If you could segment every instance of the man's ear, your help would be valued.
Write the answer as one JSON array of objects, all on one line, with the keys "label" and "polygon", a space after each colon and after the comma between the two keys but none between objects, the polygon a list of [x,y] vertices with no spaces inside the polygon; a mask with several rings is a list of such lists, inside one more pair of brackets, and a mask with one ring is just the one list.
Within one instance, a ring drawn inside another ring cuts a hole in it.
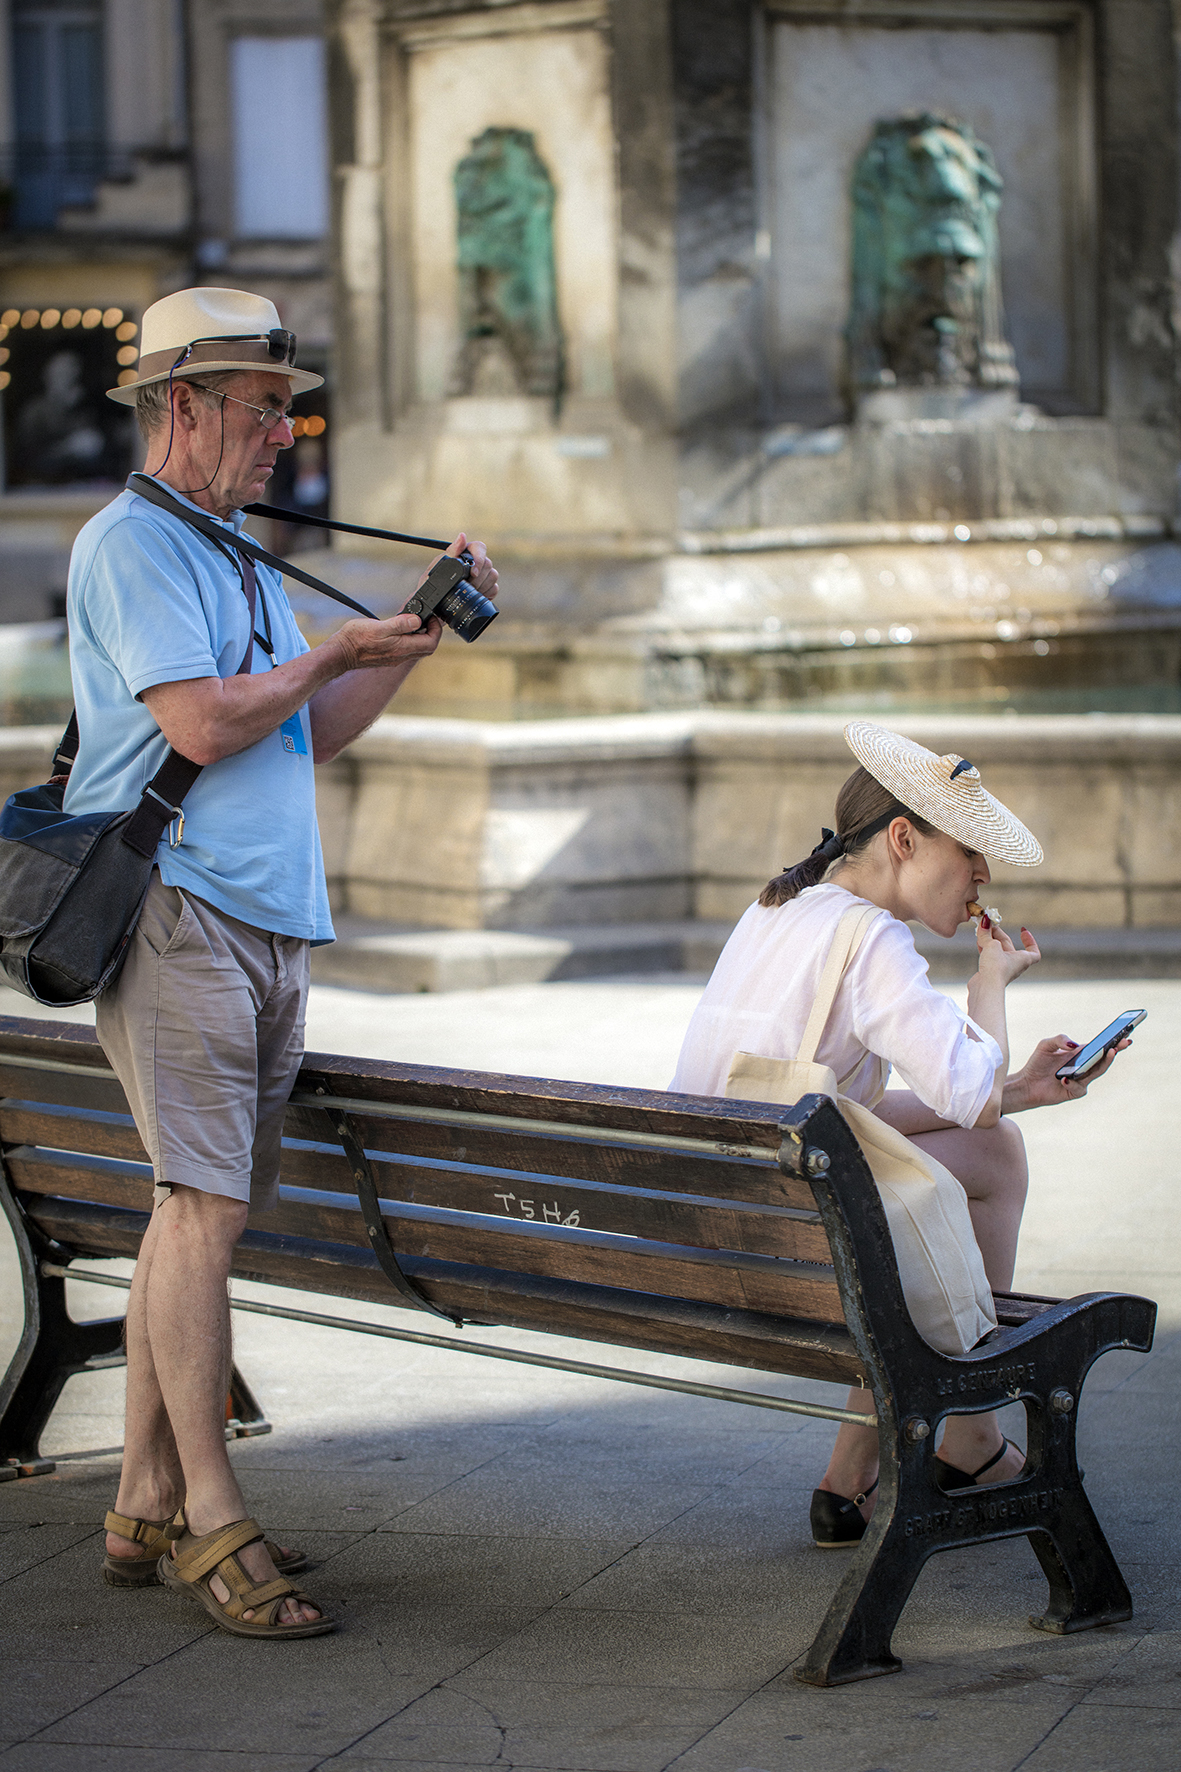
[{"label": "man's ear", "polygon": [[173,406],[176,422],[193,428],[197,421],[197,409],[194,393],[187,381],[174,382],[173,391]]}]

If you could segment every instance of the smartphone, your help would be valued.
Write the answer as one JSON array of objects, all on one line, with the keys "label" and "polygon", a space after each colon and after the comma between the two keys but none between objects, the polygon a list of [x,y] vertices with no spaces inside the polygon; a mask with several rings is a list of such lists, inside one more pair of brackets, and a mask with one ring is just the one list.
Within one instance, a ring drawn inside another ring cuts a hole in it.
[{"label": "smartphone", "polygon": [[1126,1038],[1130,1031],[1146,1018],[1147,1010],[1125,1011],[1079,1051],[1073,1060],[1054,1074],[1061,1081],[1078,1080],[1096,1066],[1108,1052]]}]

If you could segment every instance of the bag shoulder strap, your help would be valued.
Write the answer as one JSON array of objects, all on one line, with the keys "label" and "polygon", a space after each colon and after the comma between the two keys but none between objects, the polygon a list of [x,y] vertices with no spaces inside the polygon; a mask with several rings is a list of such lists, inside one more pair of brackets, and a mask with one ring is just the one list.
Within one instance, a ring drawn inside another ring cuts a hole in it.
[{"label": "bag shoulder strap", "polygon": [[858,950],[870,924],[881,912],[880,907],[869,905],[854,905],[841,916],[822,971],[812,1009],[801,1042],[797,1057],[799,1062],[812,1063],[832,1009],[839,986],[850,962]]},{"label": "bag shoulder strap", "polygon": [[127,489],[180,519],[212,541],[223,551],[233,549],[267,565],[371,619],[377,619],[367,607],[289,562],[271,553],[249,537],[229,531],[209,518],[189,508],[152,477],[136,470],[127,479]]},{"label": "bag shoulder strap", "polygon": [[77,755],[79,744],[79,731],[76,710],[72,709],[67,725],[53,755],[53,775],[63,780],[68,780]]}]

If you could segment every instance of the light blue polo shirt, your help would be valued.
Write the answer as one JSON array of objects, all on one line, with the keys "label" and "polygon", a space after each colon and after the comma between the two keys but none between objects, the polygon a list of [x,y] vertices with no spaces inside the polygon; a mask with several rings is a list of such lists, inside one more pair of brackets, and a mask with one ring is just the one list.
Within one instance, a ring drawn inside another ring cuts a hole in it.
[{"label": "light blue polo shirt", "polygon": [[[209,538],[128,490],[83,526],[72,551],[68,590],[70,658],[80,743],[64,800],[67,813],[132,808],[168,753],[168,743],[139,697],[156,684],[236,674],[250,634],[249,611],[237,570]],[[317,823],[310,723],[307,707],[250,748],[206,767],[184,800],[184,840],[174,850],[165,834],[156,853],[161,878],[256,928],[322,943],[334,940]],[[262,604],[265,597],[276,661],[283,664],[307,651],[276,570],[257,563],[256,631],[265,635]],[[252,674],[272,669],[266,652],[253,646]],[[230,533],[242,529],[241,512],[223,525]]]}]

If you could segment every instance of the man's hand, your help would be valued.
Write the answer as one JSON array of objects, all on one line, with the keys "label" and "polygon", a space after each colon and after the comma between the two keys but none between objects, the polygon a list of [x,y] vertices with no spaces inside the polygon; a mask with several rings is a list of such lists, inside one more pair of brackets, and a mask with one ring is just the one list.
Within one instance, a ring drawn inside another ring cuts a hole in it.
[{"label": "man's hand", "polygon": [[325,644],[338,647],[343,655],[340,675],[351,671],[412,664],[436,651],[442,632],[442,623],[432,615],[424,629],[417,616],[401,613],[393,617],[378,621],[362,618],[349,619]]},{"label": "man's hand", "polygon": [[[327,762],[365,730],[380,713],[417,661],[436,651],[443,625],[432,615],[424,628],[417,617],[404,613],[382,622],[350,620],[325,645],[348,660],[334,678],[315,694],[310,705],[315,762]],[[498,585],[498,573],[489,561],[484,543],[469,543],[462,531],[445,552],[457,558],[466,548],[473,560],[466,577],[483,594],[491,599]],[[420,586],[440,556],[436,556],[418,581]]]},{"label": "man's hand", "polygon": [[[412,664],[434,652],[442,634],[442,623],[432,615],[424,626],[417,616],[403,614],[378,622],[359,618],[348,621],[333,635],[333,641],[340,644],[347,658],[346,670],[379,668],[391,665]],[[498,572],[488,558],[485,544],[477,541],[468,546],[466,535],[461,532],[444,553],[456,559],[467,549],[473,559],[466,579],[491,601],[498,586]],[[442,555],[434,557],[417,582],[416,592],[424,583]]]},{"label": "man's hand", "polygon": [[1122,1041],[1082,1078],[1065,1082],[1058,1079],[1055,1072],[1071,1062],[1080,1049],[1079,1044],[1065,1035],[1057,1035],[1039,1041],[1026,1065],[1007,1080],[1004,1089],[1002,1113],[1011,1114],[1046,1105],[1052,1105],[1083,1099],[1090,1083],[1105,1074],[1114,1061],[1115,1055],[1132,1044],[1130,1039]]},{"label": "man's hand", "polygon": [[[466,550],[472,556],[472,564],[466,576],[475,589],[490,600],[494,601],[498,582],[498,573],[489,560],[485,544],[478,541],[468,544],[465,534],[461,532],[445,551],[446,555],[456,558]],[[435,556],[421,575],[416,587],[420,588],[439,559],[445,556]]]}]

